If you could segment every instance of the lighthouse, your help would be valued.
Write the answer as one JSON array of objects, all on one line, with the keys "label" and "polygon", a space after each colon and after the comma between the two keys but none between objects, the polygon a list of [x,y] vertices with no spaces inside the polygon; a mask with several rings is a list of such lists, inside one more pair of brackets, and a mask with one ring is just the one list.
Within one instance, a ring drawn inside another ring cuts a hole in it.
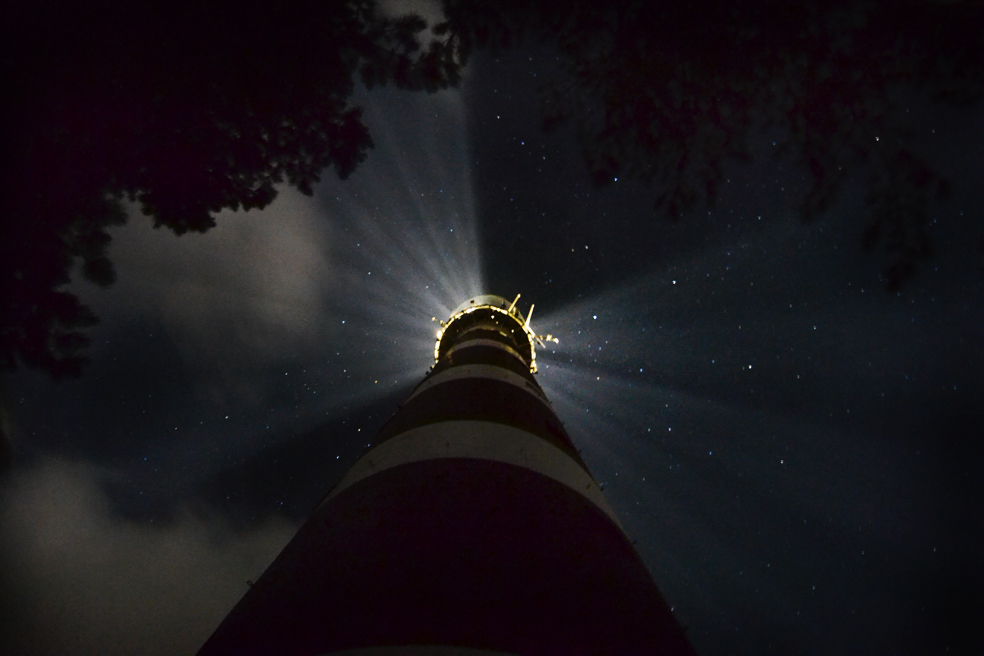
[{"label": "lighthouse", "polygon": [[553,337],[536,335],[530,324],[532,306],[524,318],[515,300],[485,294],[462,303],[438,329],[433,367],[381,430],[372,447],[320,501],[302,527],[201,648],[199,656],[243,654],[381,656],[386,655],[577,654],[694,654],[692,647],[535,378],[537,344]]}]

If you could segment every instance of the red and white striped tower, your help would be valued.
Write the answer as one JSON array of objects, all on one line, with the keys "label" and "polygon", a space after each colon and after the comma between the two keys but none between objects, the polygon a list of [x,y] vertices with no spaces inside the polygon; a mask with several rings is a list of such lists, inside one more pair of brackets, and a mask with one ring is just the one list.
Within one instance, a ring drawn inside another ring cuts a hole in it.
[{"label": "red and white striped tower", "polygon": [[307,522],[205,643],[198,655],[437,654],[693,654],[692,648],[535,379],[535,335],[514,302],[495,296],[478,296],[459,307],[438,333],[434,367],[380,432],[375,444],[314,509]]}]

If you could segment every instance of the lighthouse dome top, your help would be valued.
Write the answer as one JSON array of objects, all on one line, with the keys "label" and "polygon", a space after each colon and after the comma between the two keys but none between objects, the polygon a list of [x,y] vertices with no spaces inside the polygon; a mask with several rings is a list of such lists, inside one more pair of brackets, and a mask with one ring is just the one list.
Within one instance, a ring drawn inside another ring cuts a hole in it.
[{"label": "lighthouse dome top", "polygon": [[477,324],[482,324],[487,328],[496,330],[511,338],[518,353],[530,368],[531,372],[536,372],[535,349],[537,338],[529,323],[533,308],[524,316],[517,306],[520,294],[511,303],[505,298],[497,295],[485,294],[470,298],[457,307],[447,321],[442,321],[435,346],[435,363],[463,336],[466,329],[475,328]]}]

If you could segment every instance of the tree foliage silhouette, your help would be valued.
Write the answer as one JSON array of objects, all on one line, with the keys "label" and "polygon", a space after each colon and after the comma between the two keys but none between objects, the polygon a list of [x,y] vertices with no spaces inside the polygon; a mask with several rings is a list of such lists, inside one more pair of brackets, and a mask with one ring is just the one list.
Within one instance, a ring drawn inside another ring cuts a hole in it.
[{"label": "tree foliage silhouette", "polygon": [[465,61],[476,48],[507,48],[528,39],[556,48],[560,63],[556,75],[540,90],[545,127],[574,123],[593,181],[602,186],[621,176],[653,184],[656,196],[654,208],[658,215],[677,217],[700,202],[712,203],[723,180],[725,160],[750,158],[749,137],[754,129],[773,128],[788,136],[779,153],[793,155],[809,175],[800,210],[807,221],[829,209],[851,171],[863,170],[869,214],[864,246],[884,249],[886,284],[896,289],[931,249],[927,226],[930,200],[944,196],[948,184],[914,149],[912,131],[898,105],[906,94],[961,104],[977,103],[984,91],[984,3],[978,1],[877,0],[793,1],[780,0],[659,2],[619,0],[445,0],[446,21],[437,31],[450,36]]},{"label": "tree foliage silhouette", "polygon": [[459,83],[461,68],[477,48],[507,48],[529,39],[556,49],[560,64],[553,79],[541,89],[545,127],[573,123],[594,181],[601,186],[623,175],[654,185],[656,214],[672,217],[717,195],[727,158],[750,158],[749,137],[757,127],[778,128],[788,136],[781,150],[797,158],[809,175],[801,211],[806,220],[828,210],[851,171],[863,170],[870,213],[864,245],[885,250],[887,285],[898,286],[930,251],[927,220],[931,200],[946,191],[946,181],[919,155],[897,104],[905,94],[973,104],[984,94],[984,1],[876,0],[752,0],[748,2],[595,0],[442,0],[446,21],[434,29],[439,39],[421,47],[422,18],[385,18],[373,0],[166,2],[131,3],[106,0],[93,3],[24,3],[8,8],[4,23],[4,71],[8,99],[3,116],[5,172],[0,213],[5,224],[0,252],[0,369],[12,369],[20,362],[60,377],[79,373],[84,362],[85,329],[97,318],[63,287],[76,260],[85,278],[105,286],[114,280],[107,228],[126,221],[119,200],[135,199],[156,224],[180,232],[208,230],[219,209],[262,208],[274,199],[276,183],[287,182],[308,193],[327,167],[344,178],[364,159],[373,142],[350,99],[356,81],[431,91]]},{"label": "tree foliage silhouette", "polygon": [[225,208],[262,208],[275,198],[274,184],[286,181],[308,194],[327,166],[346,178],[363,159],[373,143],[357,109],[348,103],[358,74],[367,85],[394,83],[402,88],[433,91],[457,82],[458,67],[439,41],[423,50],[417,36],[426,26],[420,17],[386,18],[371,0],[192,2],[188,1],[130,2],[107,0],[93,3],[23,3],[8,8],[4,31],[4,70],[8,102],[3,115],[5,176],[1,212],[5,226],[0,248],[0,369],[14,369],[18,362],[50,372],[56,378],[80,373],[88,338],[79,330],[96,322],[94,314],[60,286],[68,282],[72,263],[79,260],[84,278],[108,286],[116,277],[107,256],[108,228],[126,221],[120,202],[125,196],[140,203],[144,213],[176,233],[203,232],[215,224],[211,214]]}]

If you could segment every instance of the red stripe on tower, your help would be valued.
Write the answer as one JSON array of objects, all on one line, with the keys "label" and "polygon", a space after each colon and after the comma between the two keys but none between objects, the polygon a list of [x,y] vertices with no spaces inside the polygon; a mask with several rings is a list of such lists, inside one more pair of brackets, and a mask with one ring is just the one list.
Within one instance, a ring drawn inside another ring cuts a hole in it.
[{"label": "red stripe on tower", "polygon": [[435,654],[694,654],[690,644],[534,378],[536,336],[513,302],[494,296],[481,296],[464,303],[441,328],[435,350],[435,367],[381,431],[375,447],[362,457],[321,502],[295,536],[204,645],[198,655]]}]

